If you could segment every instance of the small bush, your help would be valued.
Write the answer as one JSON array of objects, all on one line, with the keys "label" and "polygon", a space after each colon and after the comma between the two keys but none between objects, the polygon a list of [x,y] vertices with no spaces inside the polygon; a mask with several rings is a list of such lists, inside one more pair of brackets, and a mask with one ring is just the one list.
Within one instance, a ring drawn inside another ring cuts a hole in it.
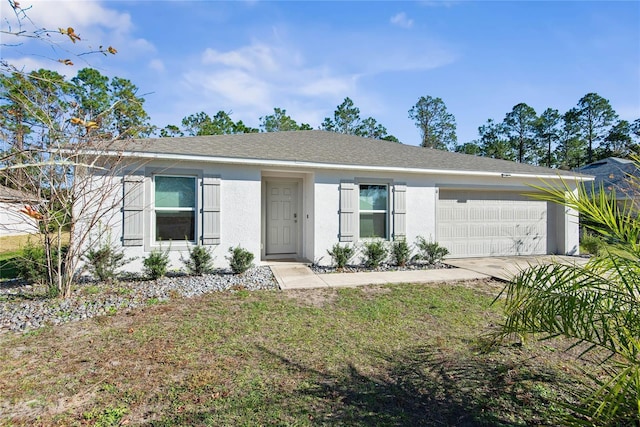
[{"label": "small bush", "polygon": [[436,241],[427,241],[423,236],[418,236],[416,242],[416,246],[420,252],[419,257],[427,262],[428,264],[433,265],[442,261],[445,256],[449,253],[448,249],[439,245]]},{"label": "small bush", "polygon": [[338,270],[342,270],[346,266],[350,259],[354,256],[355,252],[354,248],[348,245],[342,246],[338,243],[335,243],[331,250],[326,251],[331,256],[333,264],[335,264]]},{"label": "small bush", "polygon": [[182,262],[183,262],[188,273],[192,275],[201,275],[213,272],[213,257],[209,249],[199,245],[189,249],[189,258],[185,259],[181,257]]},{"label": "small bush", "polygon": [[391,253],[394,263],[398,266],[403,267],[408,263],[411,258],[411,249],[405,239],[402,239],[392,242]]},{"label": "small bush", "polygon": [[[62,258],[63,264],[69,247],[63,246],[61,249],[60,254],[56,246],[51,249],[52,264],[54,265],[51,272],[49,272],[45,248],[41,245],[34,244],[29,240],[22,250],[21,254],[12,260],[13,265],[16,270],[19,277],[31,283],[49,283],[49,275],[53,279],[57,270],[58,254]],[[56,286],[50,288],[50,296],[57,297]]]},{"label": "small bush", "polygon": [[233,248],[229,248],[229,253],[232,255],[226,258],[229,260],[231,269],[234,274],[241,274],[251,268],[254,257],[253,253],[250,252],[244,249],[239,246]]},{"label": "small bush", "polygon": [[599,236],[593,233],[585,232],[582,236],[580,242],[580,246],[582,251],[595,256],[598,256],[605,246],[605,241]]},{"label": "small bush", "polygon": [[152,280],[156,280],[166,275],[169,263],[169,257],[168,250],[164,251],[160,249],[154,249],[148,256],[143,259],[144,273]]},{"label": "small bush", "polygon": [[388,250],[386,246],[386,242],[377,238],[376,240],[368,241],[363,243],[362,252],[364,265],[368,268],[378,268],[386,259],[388,254]]},{"label": "small bush", "polygon": [[44,283],[47,279],[47,264],[44,247],[35,245],[28,241],[26,245],[22,250],[21,255],[15,258],[13,262],[19,277],[31,283]]},{"label": "small bush", "polygon": [[124,252],[116,248],[109,242],[105,242],[97,249],[90,248],[84,257],[88,264],[87,266],[89,271],[93,277],[101,281],[111,281],[116,277],[117,269],[125,265],[129,261],[124,258]]}]

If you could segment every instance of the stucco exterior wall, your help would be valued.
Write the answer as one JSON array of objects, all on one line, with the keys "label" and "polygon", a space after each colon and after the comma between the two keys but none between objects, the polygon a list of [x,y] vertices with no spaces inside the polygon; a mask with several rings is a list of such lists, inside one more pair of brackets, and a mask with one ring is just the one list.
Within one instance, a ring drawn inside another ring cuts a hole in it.
[{"label": "stucco exterior wall", "polygon": [[[228,266],[227,256],[229,248],[239,245],[253,253],[257,265],[265,258],[265,182],[271,179],[294,180],[299,183],[300,200],[299,205],[299,234],[298,257],[325,265],[332,262],[327,252],[339,239],[340,181],[400,183],[406,184],[406,239],[412,245],[419,235],[431,240],[436,238],[436,216],[440,189],[499,190],[526,192],[532,190],[527,184],[541,184],[537,181],[508,177],[449,176],[408,173],[389,173],[325,169],[308,169],[297,167],[272,169],[263,165],[214,164],[203,162],[184,162],[152,161],[138,171],[144,178],[146,207],[145,218],[145,241],[143,245],[125,247],[126,257],[136,258],[123,269],[130,271],[142,271],[142,259],[156,246],[152,240],[152,174],[157,173],[193,174],[198,177],[209,175],[220,177],[220,244],[211,246],[216,267],[224,268]],[[549,216],[549,251],[561,253],[578,253],[578,221],[562,207],[549,207]],[[181,258],[188,258],[188,245],[184,242],[162,243],[162,249],[170,249],[171,269],[183,269]],[[111,235],[118,239],[123,235],[122,214],[118,212],[111,223]],[[393,209],[391,199],[388,213],[391,218]],[[198,207],[202,204],[202,194],[198,194]]]},{"label": "stucco exterior wall", "polygon": [[[377,182],[396,183],[403,183],[407,185],[406,204],[406,226],[407,240],[410,244],[414,242],[417,236],[422,236],[428,239],[435,235],[435,205],[437,198],[437,189],[434,185],[434,180],[421,178],[408,174],[375,173],[358,171],[341,171],[333,170],[316,172],[315,195],[315,206],[314,215],[317,219],[315,223],[315,233],[313,261],[324,265],[331,264],[331,258],[326,252],[339,242],[339,222],[340,196],[339,187],[341,181]],[[388,214],[392,214],[393,209],[391,205]],[[389,198],[393,197],[391,192]]]},{"label": "stucco exterior wall", "polygon": [[[184,269],[182,258],[188,258],[188,244],[182,241],[164,242],[159,245],[154,243],[151,237],[153,234],[151,217],[153,208],[151,194],[153,173],[170,174],[185,174],[192,173],[200,179],[203,175],[220,176],[220,244],[209,246],[214,259],[214,266],[218,268],[228,268],[227,256],[230,247],[240,246],[254,254],[255,263],[259,264],[261,251],[260,235],[261,231],[261,183],[260,168],[242,167],[226,165],[212,165],[204,163],[179,164],[164,162],[152,162],[136,172],[144,175],[145,197],[145,240],[143,246],[128,246],[124,248],[127,258],[135,258],[122,269],[129,271],[142,271],[143,266],[142,261],[153,249],[169,250],[170,269]],[[112,236],[123,236],[122,214],[111,223]],[[197,211],[202,205],[202,194],[198,190]],[[200,232],[198,224],[196,230],[196,237]]]},{"label": "stucco exterior wall", "polygon": [[24,204],[18,203],[0,202],[0,237],[7,236],[30,234],[38,233],[37,222],[34,220],[19,211],[24,207]]}]

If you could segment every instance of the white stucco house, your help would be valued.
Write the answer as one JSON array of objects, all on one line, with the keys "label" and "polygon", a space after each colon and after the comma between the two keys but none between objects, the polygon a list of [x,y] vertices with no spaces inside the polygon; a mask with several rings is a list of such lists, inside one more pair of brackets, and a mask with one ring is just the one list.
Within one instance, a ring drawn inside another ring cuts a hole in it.
[{"label": "white stucco house", "polygon": [[25,205],[36,204],[40,201],[36,197],[19,190],[0,185],[0,237],[29,234],[33,234],[38,232],[38,226],[36,221],[28,216],[21,212]]},{"label": "white stucco house", "polygon": [[226,266],[227,248],[239,245],[253,253],[256,260],[291,259],[330,263],[327,252],[335,243],[352,244],[374,237],[390,240],[403,238],[412,243],[418,235],[433,239],[449,249],[451,257],[547,254],[578,254],[578,222],[574,213],[561,206],[527,198],[522,193],[532,191],[529,184],[566,184],[573,190],[579,180],[590,178],[569,172],[322,131],[307,131],[148,139],[123,142],[116,152],[126,160],[121,177],[122,210],[111,223],[112,235],[118,237],[128,257],[138,257],[137,263],[154,248],[169,249],[173,266],[181,266],[180,257],[190,245],[200,244],[212,247],[218,266]]}]

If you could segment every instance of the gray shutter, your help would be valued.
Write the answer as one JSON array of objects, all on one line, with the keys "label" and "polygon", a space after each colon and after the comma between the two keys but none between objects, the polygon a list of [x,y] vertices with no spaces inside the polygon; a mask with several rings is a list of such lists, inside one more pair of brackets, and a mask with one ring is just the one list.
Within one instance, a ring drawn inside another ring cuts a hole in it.
[{"label": "gray shutter", "polygon": [[202,234],[201,241],[203,245],[216,245],[220,244],[220,177],[204,176],[202,180],[202,200],[203,206],[201,211],[202,215]]},{"label": "gray shutter", "polygon": [[394,197],[393,214],[393,236],[394,240],[406,239],[406,184],[402,184],[398,183],[393,186]]},{"label": "gray shutter", "polygon": [[356,240],[355,231],[356,233],[356,218],[357,214],[356,207],[357,200],[356,193],[357,186],[352,182],[340,182],[340,200],[339,223],[339,242],[352,242]]},{"label": "gray shutter", "polygon": [[126,175],[123,179],[123,236],[122,238],[123,246],[139,246],[143,245],[144,216],[144,177],[137,175]]}]

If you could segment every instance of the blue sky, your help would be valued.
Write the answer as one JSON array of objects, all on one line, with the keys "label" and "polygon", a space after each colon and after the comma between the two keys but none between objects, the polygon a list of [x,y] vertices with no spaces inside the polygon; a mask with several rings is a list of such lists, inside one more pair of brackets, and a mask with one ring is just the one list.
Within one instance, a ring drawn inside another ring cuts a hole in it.
[{"label": "blue sky", "polygon": [[[130,79],[146,97],[145,107],[155,125],[179,124],[183,117],[203,110],[211,116],[220,110],[232,112],[232,118],[257,128],[260,116],[272,113],[274,107],[284,108],[297,122],[307,122],[315,128],[348,96],[354,100],[363,117],[372,116],[405,144],[418,144],[421,136],[406,112],[423,96],[441,97],[457,122],[458,142],[463,143],[477,138],[477,128],[491,118],[499,121],[517,104],[524,101],[540,113],[549,106],[565,112],[588,92],[595,92],[608,99],[622,119],[633,120],[640,117],[640,2],[588,1],[543,2],[429,1],[416,2],[172,1],[21,1],[22,6],[34,5],[28,14],[37,25],[53,28],[73,26],[85,45],[114,45],[120,51],[115,57],[88,56],[72,70],[46,58],[54,58],[49,50],[33,57],[35,47],[29,42],[3,50],[2,57],[28,69],[42,67],[57,70],[71,76],[81,67],[89,64],[107,75]],[[8,17],[6,1],[2,0],[2,16]]]}]

